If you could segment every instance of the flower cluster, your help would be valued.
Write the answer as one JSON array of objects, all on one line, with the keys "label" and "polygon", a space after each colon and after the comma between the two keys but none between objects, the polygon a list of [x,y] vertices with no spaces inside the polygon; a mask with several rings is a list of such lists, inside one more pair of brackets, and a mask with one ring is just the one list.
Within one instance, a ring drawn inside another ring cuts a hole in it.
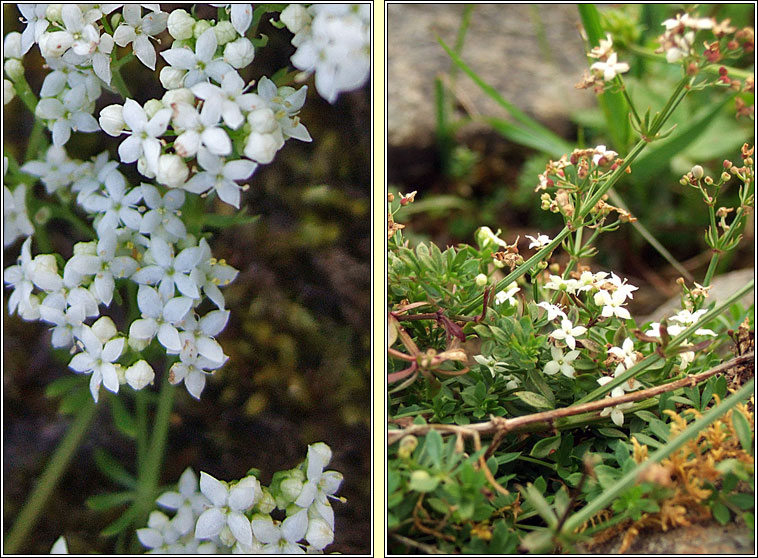
[{"label": "flower cluster", "polygon": [[370,6],[366,4],[355,5],[343,4],[314,4],[307,8],[299,4],[291,4],[281,13],[281,22],[295,35],[291,43],[298,48],[291,58],[292,65],[303,71],[304,77],[314,72],[316,89],[323,98],[333,103],[341,92],[357,89],[367,81],[370,73]]},{"label": "flower cluster", "polygon": [[611,35],[607,34],[605,39],[600,40],[598,46],[594,47],[588,54],[589,57],[597,59],[590,67],[590,72],[584,74],[582,81],[575,87],[584,89],[585,88],[593,87],[596,93],[602,93],[606,82],[610,82],[618,75],[629,71],[630,67],[627,63],[618,61],[618,55],[613,49],[613,41]]},{"label": "flower cluster", "polygon": [[[187,468],[181,476],[176,490],[163,493],[155,502],[172,515],[156,510],[150,514],[146,528],[137,529],[137,536],[149,553],[176,554],[290,554],[321,553],[334,539],[334,514],[328,499],[345,500],[334,495],[342,484],[342,475],[335,471],[324,471],[332,456],[331,450],[324,442],[309,445],[305,462],[292,469],[275,473],[269,487],[263,486],[253,473],[239,480],[230,482],[221,481],[202,471],[199,480],[192,468]],[[66,540],[62,537],[57,540],[50,553],[68,554]]]}]

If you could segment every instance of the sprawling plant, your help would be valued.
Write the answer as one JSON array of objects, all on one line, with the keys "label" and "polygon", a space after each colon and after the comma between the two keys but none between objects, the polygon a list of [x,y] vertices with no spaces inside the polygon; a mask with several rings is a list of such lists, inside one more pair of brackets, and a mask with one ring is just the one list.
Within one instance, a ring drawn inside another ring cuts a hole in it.
[{"label": "sprawling plant", "polygon": [[[678,83],[660,108],[635,106],[622,78],[631,66],[618,57],[612,35],[603,33],[594,7],[581,7],[589,44],[590,67],[580,86],[595,89],[604,104],[619,103],[638,140],[623,154],[602,145],[577,148],[550,162],[534,181],[542,209],[560,216],[564,226],[552,239],[547,234],[507,239],[485,225],[477,230],[474,243],[439,249],[434,243],[417,241],[411,217],[403,211],[421,197],[420,193],[389,194],[388,239],[388,454],[389,543],[391,551],[459,552],[488,554],[569,550],[592,533],[627,528],[626,547],[643,526],[666,528],[709,515],[724,523],[735,515],[752,522],[752,499],[739,492],[753,486],[752,403],[745,405],[753,390],[752,312],[735,301],[754,287],[752,281],[723,301],[708,300],[718,260],[735,248],[754,205],[754,147],[747,144],[712,172],[697,164],[676,183],[658,187],[690,188],[704,200],[711,221],[705,239],[712,252],[711,264],[700,282],[680,280],[681,308],[658,322],[638,323],[627,307],[639,288],[611,270],[592,267],[598,237],[636,219],[626,208],[610,203],[609,192],[630,172],[646,148],[673,133],[666,123],[685,97],[711,88],[752,98],[752,77],[740,84],[729,78],[728,60],[753,51],[753,31],[689,13],[665,21],[659,57],[681,68]],[[727,188],[738,192],[736,207],[719,207],[719,195]],[[540,136],[541,128],[520,113],[519,124],[533,136]],[[456,53],[448,50],[456,63],[470,72]],[[744,100],[736,108],[746,114]]]},{"label": "sprawling plant", "polygon": [[[4,150],[3,247],[16,250],[17,262],[4,268],[9,313],[28,321],[41,320],[50,326],[52,347],[69,351],[68,366],[73,373],[89,376],[90,402],[60,384],[59,388],[78,417],[46,475],[4,542],[6,552],[16,552],[42,510],[46,493],[64,471],[62,467],[92,418],[104,391],[136,390],[138,402],[138,476],[125,480],[131,491],[97,500],[93,505],[105,508],[130,503],[130,508],[108,532],[113,535],[140,526],[155,503],[175,384],[183,384],[191,396],[199,400],[207,383],[229,358],[217,340],[230,318],[223,289],[237,278],[238,270],[213,256],[211,227],[225,227],[250,221],[243,208],[245,191],[259,166],[271,164],[287,140],[313,141],[299,115],[309,93],[304,81],[314,73],[317,93],[330,102],[366,83],[370,70],[370,5],[362,4],[270,5],[254,9],[250,4],[216,4],[215,18],[199,17],[196,6],[166,11],[158,4],[65,4],[18,4],[24,31],[4,34],[4,104],[7,112],[25,106],[35,121],[23,158],[8,146]],[[330,503],[342,480],[341,473],[325,470],[332,452],[323,442],[309,446],[305,462],[275,475],[269,487],[262,486],[254,469],[240,480],[225,482],[187,469],[177,491],[164,492],[156,501],[163,510],[150,513],[147,527],[136,531],[139,541],[153,552],[298,553],[323,550],[334,539],[334,516]],[[243,78],[268,38],[257,30],[266,13],[276,28],[293,33],[291,66],[253,83]],[[140,103],[131,92],[124,66],[135,58],[152,71],[160,95]],[[69,258],[52,251],[48,227],[56,226],[50,217],[67,221],[84,241],[73,244]],[[114,151],[91,152],[79,159],[69,152],[70,140],[81,134],[100,134],[103,146],[113,141]],[[156,382],[155,365],[167,363],[150,435],[144,391]],[[44,60],[41,88],[34,92],[27,81],[27,72],[38,71],[28,60],[38,53]],[[225,217],[211,213],[216,199],[231,207]],[[104,94],[120,96],[120,102],[105,105]]]}]

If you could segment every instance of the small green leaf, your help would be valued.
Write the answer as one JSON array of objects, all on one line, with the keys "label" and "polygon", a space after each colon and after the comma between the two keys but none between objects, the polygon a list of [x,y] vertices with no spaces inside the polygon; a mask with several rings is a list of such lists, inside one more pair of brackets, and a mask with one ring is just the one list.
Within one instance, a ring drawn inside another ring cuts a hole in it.
[{"label": "small green leaf", "polygon": [[536,458],[542,458],[546,457],[558,449],[561,441],[561,436],[560,435],[553,436],[539,440],[532,448],[530,455]]},{"label": "small green leaf", "polygon": [[720,502],[715,502],[711,509],[712,514],[716,521],[723,525],[725,525],[729,522],[730,518],[730,513],[728,508],[724,504]]},{"label": "small green leaf", "polygon": [[409,485],[410,489],[419,492],[432,492],[439,484],[439,479],[430,475],[427,471],[421,470],[415,470],[411,475]]},{"label": "small green leaf", "polygon": [[534,409],[541,410],[549,410],[553,408],[549,401],[543,396],[533,392],[524,391],[520,391],[513,394],[515,396],[524,404]]},{"label": "small green leaf", "polygon": [[441,434],[437,430],[432,430],[425,436],[424,452],[429,459],[424,461],[433,466],[439,466],[441,461],[443,446],[443,442]]},{"label": "small green leaf", "polygon": [[136,488],[137,482],[133,475],[127,471],[117,459],[104,450],[97,448],[94,453],[95,463],[98,469],[106,476],[110,478],[117,483],[131,489]]},{"label": "small green leaf", "polygon": [[121,533],[133,525],[139,516],[140,512],[140,508],[136,506],[132,506],[125,511],[119,518],[110,524],[101,531],[101,535],[108,537]]},{"label": "small green leaf", "polygon": [[613,428],[598,428],[598,433],[602,434],[605,438],[627,438],[627,435],[623,432],[617,429]]}]

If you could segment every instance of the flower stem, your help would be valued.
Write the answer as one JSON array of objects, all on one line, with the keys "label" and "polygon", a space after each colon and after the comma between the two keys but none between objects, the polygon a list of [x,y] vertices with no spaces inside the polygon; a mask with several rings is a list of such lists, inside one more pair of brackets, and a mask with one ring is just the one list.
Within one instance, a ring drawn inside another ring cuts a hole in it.
[{"label": "flower stem", "polygon": [[19,552],[20,546],[34,528],[43,512],[49,498],[65,472],[96,414],[98,407],[91,399],[87,399],[83,406],[79,409],[73,423],[51,458],[37,484],[18,515],[13,526],[4,541],[4,552],[11,554]]}]

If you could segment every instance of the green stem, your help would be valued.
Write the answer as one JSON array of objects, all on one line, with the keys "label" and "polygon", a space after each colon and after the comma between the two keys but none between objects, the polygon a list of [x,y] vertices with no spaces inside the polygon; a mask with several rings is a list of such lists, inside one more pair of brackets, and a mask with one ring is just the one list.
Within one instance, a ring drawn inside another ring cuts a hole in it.
[{"label": "green stem", "polygon": [[37,97],[34,93],[26,80],[24,75],[18,77],[13,83],[16,92],[24,104],[33,115],[35,114],[36,106],[38,101]]},{"label": "green stem", "polygon": [[43,121],[39,119],[35,119],[34,125],[30,136],[25,155],[25,161],[29,161],[40,157],[43,150],[47,148],[48,143],[44,132],[45,130],[45,126]]},{"label": "green stem", "polygon": [[112,73],[111,82],[123,98],[127,99],[132,97],[130,92],[120,72],[120,69],[125,63],[130,61],[134,57],[132,53],[131,58],[130,55],[124,56],[112,65]]},{"label": "green stem", "polygon": [[716,270],[720,257],[720,253],[715,251],[711,258],[710,262],[703,281],[703,286],[708,287],[712,280]]},{"label": "green stem", "polygon": [[90,398],[79,410],[74,421],[45,468],[34,489],[22,508],[4,542],[4,553],[13,554],[19,552],[20,545],[25,541],[45,511],[45,507],[53,491],[64,474],[82,440],[94,418],[99,407]]},{"label": "green stem", "polygon": [[572,516],[566,521],[562,529],[563,533],[573,533],[596,514],[608,506],[627,489],[636,483],[643,470],[651,464],[659,462],[678,450],[712,423],[753,393],[754,380],[752,377],[739,391],[705,413],[698,419],[694,421],[682,432],[665,445],[652,454],[647,460],[628,473],[612,486],[605,489],[601,494]]},{"label": "green stem", "polygon": [[170,419],[176,388],[168,382],[168,370],[164,377],[154,420],[153,430],[147,454],[144,460],[144,465],[139,471],[137,504],[141,510],[138,516],[146,518],[153,507],[160,477],[160,473],[163,461],[170,422]]}]

